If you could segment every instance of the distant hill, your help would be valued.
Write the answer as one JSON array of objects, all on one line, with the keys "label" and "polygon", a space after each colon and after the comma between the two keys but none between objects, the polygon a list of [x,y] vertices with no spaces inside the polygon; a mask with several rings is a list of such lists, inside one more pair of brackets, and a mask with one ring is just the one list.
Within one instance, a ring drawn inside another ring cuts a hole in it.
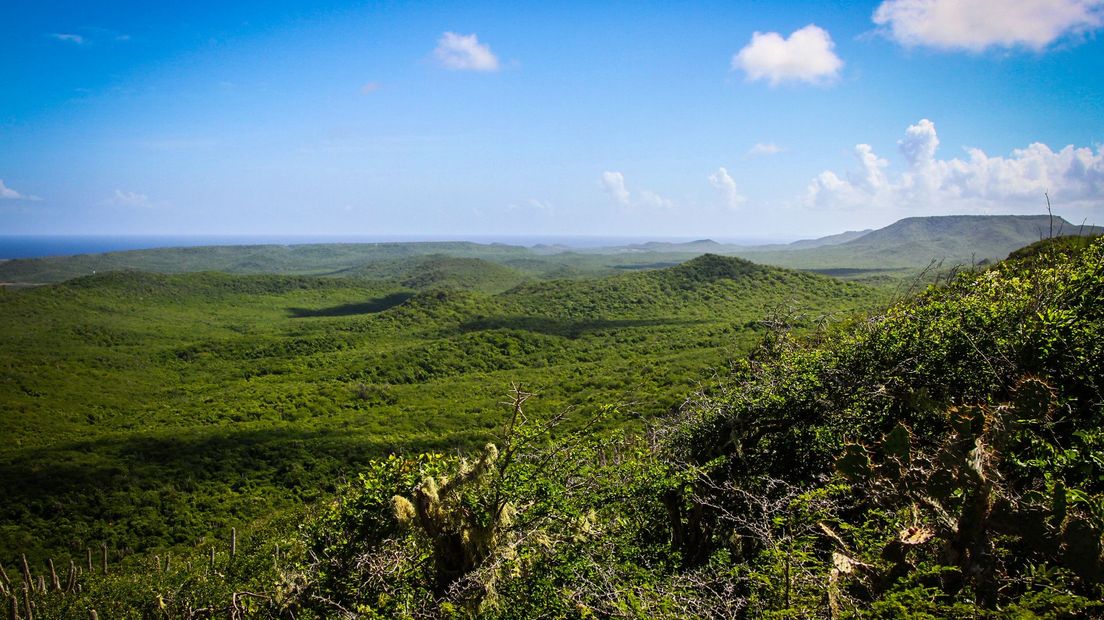
[{"label": "distant hill", "polygon": [[728,246],[710,239],[702,239],[688,242],[649,242],[629,245],[613,249],[625,251],[676,253],[699,253],[724,251]]},{"label": "distant hill", "polygon": [[[905,218],[886,227],[868,232],[843,243],[789,250],[757,251],[750,249],[735,253],[762,263],[804,269],[913,269],[926,265],[931,261],[942,261],[944,265],[969,264],[1004,259],[1009,253],[1051,235],[1052,219],[1048,216],[996,215],[992,216],[941,216]],[[1054,235],[1082,234],[1093,235],[1104,232],[1100,227],[1078,227],[1059,217],[1053,219]]]},{"label": "distant hill", "polygon": [[434,255],[504,260],[532,256],[526,247],[466,242],[404,242],[400,243],[368,243],[179,247],[0,261],[0,282],[31,283],[57,282],[98,272],[134,270],[163,273],[184,273],[202,271],[215,271],[240,274],[341,275],[345,272],[354,273],[366,264]]},{"label": "distant hill", "polygon": [[948,266],[1004,259],[1012,251],[1051,235],[1102,234],[1102,227],[1078,227],[1057,216],[1002,216],[954,216],[906,218],[879,230],[852,231],[785,244],[743,246],[702,239],[683,243],[652,242],[605,248],[571,249],[561,246],[521,246],[452,242],[215,246],[170,248],[0,261],[0,283],[37,284],[56,282],[96,273],[127,271],[174,273],[210,271],[238,274],[318,275],[406,281],[406,286],[417,289],[446,286],[497,293],[528,279],[588,278],[664,268],[707,254],[738,256],[763,264],[813,271],[837,277],[910,277],[935,259]]},{"label": "distant hill", "polygon": [[867,287],[808,273],[761,265],[736,257],[706,254],[672,267],[632,272],[610,277],[570,281],[536,282],[524,284],[499,297],[516,312],[532,313],[538,309],[540,314],[548,317],[651,318],[689,315],[711,321],[734,312],[762,315],[790,303],[815,303],[816,299],[848,300],[850,304],[870,294]]},{"label": "distant hill", "polygon": [[804,249],[837,245],[849,242],[859,238],[871,232],[874,229],[867,229],[858,231],[848,231],[837,234],[814,239],[801,240],[790,243],[786,247],[789,249]]},{"label": "distant hill", "polygon": [[[873,231],[841,246],[849,249],[862,251],[890,249],[903,246],[932,248],[947,256],[965,257],[967,253],[980,257],[996,259],[1004,258],[1011,251],[1053,235],[1076,234],[1078,227],[1059,217],[1054,218],[1053,224],[1047,215],[1033,216],[954,216],[905,218],[884,228]],[[1100,229],[1089,227],[1088,235]]]}]

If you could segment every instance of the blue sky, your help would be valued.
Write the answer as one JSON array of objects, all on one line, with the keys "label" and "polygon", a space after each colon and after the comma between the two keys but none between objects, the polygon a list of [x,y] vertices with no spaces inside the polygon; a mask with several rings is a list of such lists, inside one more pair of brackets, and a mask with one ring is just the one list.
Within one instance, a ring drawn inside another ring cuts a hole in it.
[{"label": "blue sky", "polygon": [[1044,213],[1047,191],[1058,214],[1104,225],[1104,0],[888,0],[884,2],[550,3],[239,3],[15,2],[6,2],[0,26],[0,234],[652,235],[729,238],[809,236],[884,225],[906,216],[957,213]]}]

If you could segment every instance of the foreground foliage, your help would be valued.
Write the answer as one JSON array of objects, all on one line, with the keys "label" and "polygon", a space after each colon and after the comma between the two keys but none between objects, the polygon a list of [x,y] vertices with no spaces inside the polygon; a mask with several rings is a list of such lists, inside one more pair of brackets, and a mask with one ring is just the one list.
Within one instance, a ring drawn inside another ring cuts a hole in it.
[{"label": "foreground foliage", "polygon": [[[386,496],[427,485],[417,474],[381,493],[371,506],[338,507],[358,523],[390,523],[391,534],[376,537],[352,536],[343,553],[363,558],[386,552],[389,561],[359,562],[360,571],[338,570],[353,583],[327,588],[350,597],[345,606],[365,615],[444,615],[465,610],[491,617],[574,616],[656,617],[731,616],[918,617],[1045,616],[1100,613],[1104,492],[1104,397],[1104,241],[1085,248],[1055,243],[982,272],[962,274],[948,285],[895,305],[883,314],[826,329],[802,340],[780,328],[752,357],[658,430],[654,442],[582,442],[560,459],[561,470],[531,476],[544,481],[538,513],[558,516],[542,523],[517,526],[538,504],[520,484],[507,494],[518,508],[503,536],[446,589],[417,559],[433,556],[432,540],[418,529],[403,529],[403,518]],[[450,510],[480,514],[476,503],[452,503]]]}]

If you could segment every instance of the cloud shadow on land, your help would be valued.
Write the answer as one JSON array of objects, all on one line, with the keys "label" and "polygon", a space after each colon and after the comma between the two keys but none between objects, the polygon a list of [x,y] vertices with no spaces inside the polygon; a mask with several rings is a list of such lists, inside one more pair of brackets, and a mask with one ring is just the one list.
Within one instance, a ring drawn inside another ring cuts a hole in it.
[{"label": "cloud shadow on land", "polygon": [[669,318],[629,319],[589,319],[579,320],[533,316],[506,316],[504,317],[483,317],[461,324],[458,329],[462,333],[500,329],[508,329],[532,332],[575,339],[589,333],[621,329],[684,326],[703,323],[707,321]]},{"label": "cloud shadow on land", "polygon": [[295,318],[326,317],[340,317],[379,313],[403,303],[412,297],[414,293],[404,292],[392,294],[366,302],[346,304],[324,308],[313,309],[309,308],[291,307],[287,309],[289,316]]},{"label": "cloud shadow on land", "polygon": [[[19,450],[0,455],[0,488],[4,488],[4,501],[0,503],[0,523],[13,524],[0,529],[0,562],[11,563],[21,552],[38,565],[45,561],[47,550],[69,549],[72,556],[83,557],[84,549],[105,542],[114,553],[125,553],[174,544],[191,545],[215,532],[245,525],[259,516],[304,501],[326,497],[364,468],[369,460],[393,453],[413,453],[475,447],[488,439],[483,428],[448,432],[429,440],[414,440],[400,436],[385,438],[336,428],[307,430],[286,426],[242,431],[224,426],[197,432],[150,434],[72,442],[49,447]],[[33,533],[51,532],[44,538]]]}]

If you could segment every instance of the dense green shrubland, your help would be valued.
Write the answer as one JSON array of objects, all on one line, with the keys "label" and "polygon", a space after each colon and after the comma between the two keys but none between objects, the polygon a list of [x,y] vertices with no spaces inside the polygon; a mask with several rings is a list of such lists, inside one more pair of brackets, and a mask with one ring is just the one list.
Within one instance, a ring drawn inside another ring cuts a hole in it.
[{"label": "dense green shrubland", "polygon": [[[556,489],[542,492],[541,514],[563,514],[551,523],[507,528],[514,537],[444,591],[429,573],[403,572],[432,553],[423,532],[403,530],[385,496],[425,485],[418,473],[384,491],[372,505],[337,504],[333,510],[360,523],[390,523],[396,529],[381,537],[349,537],[357,558],[388,551],[391,564],[359,563],[369,571],[337,571],[358,585],[328,586],[351,597],[345,604],[363,615],[411,616],[471,613],[496,617],[571,616],[977,617],[984,616],[1056,617],[1100,614],[1104,488],[1104,434],[1101,430],[1104,365],[1104,241],[1086,250],[1052,242],[1029,258],[966,275],[878,314],[798,339],[784,329],[771,333],[754,355],[687,406],[649,444],[579,442],[560,471],[535,476]],[[534,506],[520,483],[508,495],[522,506]],[[385,596],[363,584],[386,583]],[[322,539],[342,529],[331,521]]]},{"label": "dense green shrubland", "polygon": [[[115,578],[84,577],[80,594],[34,593],[43,618],[63,607],[83,610],[112,603],[154,616],[163,602],[172,615],[202,617],[197,608],[244,614],[246,599],[254,614],[276,617],[899,617],[1090,617],[1103,613],[1104,447],[1104,240],[1088,245],[1047,242],[993,268],[958,275],[949,283],[875,313],[807,331],[801,314],[775,312],[759,345],[663,420],[601,433],[625,414],[613,407],[579,407],[560,416],[561,403],[516,390],[467,444],[492,442],[464,458],[419,446],[365,464],[361,474],[337,487],[334,501],[320,504],[298,530],[273,526],[244,554],[252,569],[211,579],[206,541],[169,577],[145,575],[136,570],[149,556],[126,557]],[[716,311],[743,277],[769,279],[780,275],[710,258],[638,283],[695,322]],[[458,326],[489,327],[485,297],[444,292],[397,308],[394,320],[413,327],[423,315],[438,335]],[[622,279],[596,284],[619,311],[596,319],[634,321],[658,317]],[[555,320],[542,334],[574,352],[574,343],[603,334],[637,345],[626,325],[564,330]],[[510,295],[563,301],[549,318],[574,318],[569,301],[591,314],[593,300],[525,286]],[[388,402],[402,388],[364,385],[365,400]],[[670,334],[672,345],[698,330],[692,321]]]},{"label": "dense green shrubland", "polygon": [[415,264],[460,265],[463,277],[444,288],[417,291],[392,283],[344,278],[187,274],[105,273],[40,288],[4,293],[0,301],[0,408],[6,441],[0,448],[0,481],[7,500],[0,505],[0,561],[12,563],[24,552],[38,566],[51,557],[60,563],[102,542],[123,553],[193,545],[209,533],[239,526],[272,511],[294,510],[329,494],[373,459],[392,453],[469,450],[485,444],[498,426],[499,387],[518,379],[540,391],[544,411],[596,408],[607,403],[624,403],[622,415],[602,423],[608,429],[662,414],[758,338],[763,310],[789,303],[815,312],[846,311],[876,302],[880,294],[855,284],[759,267],[734,259],[708,259],[731,265],[729,277],[695,280],[682,270],[626,273],[608,279],[530,284],[496,295],[462,289],[462,285],[495,280],[473,277],[479,262],[430,258]]}]

